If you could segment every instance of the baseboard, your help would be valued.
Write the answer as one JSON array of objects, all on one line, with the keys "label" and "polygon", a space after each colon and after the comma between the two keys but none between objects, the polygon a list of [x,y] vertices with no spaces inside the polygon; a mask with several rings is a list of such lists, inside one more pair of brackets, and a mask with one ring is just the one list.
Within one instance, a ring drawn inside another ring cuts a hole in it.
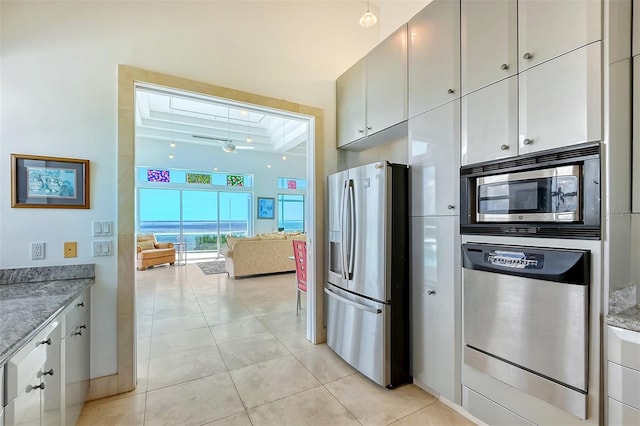
[{"label": "baseboard", "polygon": [[89,390],[86,401],[90,401],[103,398],[114,395],[118,394],[118,374],[112,374],[114,375],[105,376],[93,379],[90,380],[90,385]]}]

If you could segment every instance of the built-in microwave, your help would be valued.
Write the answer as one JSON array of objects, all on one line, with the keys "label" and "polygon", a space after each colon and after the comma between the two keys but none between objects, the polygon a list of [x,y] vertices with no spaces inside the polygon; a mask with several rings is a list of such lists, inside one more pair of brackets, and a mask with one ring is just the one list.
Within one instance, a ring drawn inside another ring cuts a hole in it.
[{"label": "built-in microwave", "polygon": [[461,234],[532,236],[559,238],[600,239],[600,143],[590,143],[506,159],[465,166],[461,168]]}]

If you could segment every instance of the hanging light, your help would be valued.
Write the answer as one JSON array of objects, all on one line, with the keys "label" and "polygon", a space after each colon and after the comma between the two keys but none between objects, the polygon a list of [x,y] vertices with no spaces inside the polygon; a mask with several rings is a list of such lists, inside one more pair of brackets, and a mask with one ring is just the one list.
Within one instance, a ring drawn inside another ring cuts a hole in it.
[{"label": "hanging light", "polygon": [[174,157],[173,153],[170,153],[169,155],[169,159],[173,159]]},{"label": "hanging light", "polygon": [[370,13],[369,2],[368,0],[367,5],[367,10],[362,16],[359,20],[359,23],[362,27],[367,28],[374,27],[377,22],[377,18],[371,11]]},{"label": "hanging light", "polygon": [[282,157],[282,160],[287,160],[287,158],[284,154]]},{"label": "hanging light", "polygon": [[271,168],[272,167],[271,164],[267,164],[267,168]]},{"label": "hanging light", "polygon": [[176,146],[175,142],[171,142],[170,145],[171,148],[175,148]]}]

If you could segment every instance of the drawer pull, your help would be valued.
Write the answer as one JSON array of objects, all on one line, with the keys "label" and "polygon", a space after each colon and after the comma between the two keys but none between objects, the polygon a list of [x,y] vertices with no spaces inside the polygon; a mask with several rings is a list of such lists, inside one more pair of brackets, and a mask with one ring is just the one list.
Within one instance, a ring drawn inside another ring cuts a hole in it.
[{"label": "drawer pull", "polygon": [[532,58],[534,56],[531,53],[527,52],[523,55],[523,59],[527,60]]},{"label": "drawer pull", "polygon": [[46,371],[44,371],[42,375],[44,376],[49,375],[53,376],[54,374],[54,370],[52,367],[50,370]]},{"label": "drawer pull", "polygon": [[77,332],[73,333],[73,335],[78,336],[82,336],[82,331],[80,328]]},{"label": "drawer pull", "polygon": [[523,142],[524,145],[529,145],[533,144],[533,141],[534,140],[526,138],[528,139],[524,139]]},{"label": "drawer pull", "polygon": [[85,306],[84,302],[81,302],[76,305],[78,307],[83,307]]},{"label": "drawer pull", "polygon": [[39,390],[44,390],[45,388],[45,383],[43,382],[37,386],[33,386],[29,385],[27,389],[27,392],[29,392],[32,390],[41,389]]},{"label": "drawer pull", "polygon": [[505,63],[503,63],[500,67],[501,70],[508,70],[509,66]]},{"label": "drawer pull", "polygon": [[52,343],[52,339],[50,338],[46,339],[48,340],[44,340],[39,343],[42,344],[51,345]]},{"label": "drawer pull", "polygon": [[455,93],[454,89],[451,89],[451,88],[447,90],[448,95],[449,94],[453,94]]},{"label": "drawer pull", "polygon": [[456,209],[455,208],[455,206],[450,204],[447,206],[447,209],[452,210]]},{"label": "drawer pull", "polygon": [[81,325],[77,328],[82,329],[86,329],[86,325],[82,324],[84,325]]},{"label": "drawer pull", "polygon": [[428,290],[427,294],[430,295],[435,295],[436,293],[436,291],[434,290]]},{"label": "drawer pull", "polygon": [[509,150],[510,147],[508,147],[510,146],[506,144],[502,144],[500,148],[502,150]]}]

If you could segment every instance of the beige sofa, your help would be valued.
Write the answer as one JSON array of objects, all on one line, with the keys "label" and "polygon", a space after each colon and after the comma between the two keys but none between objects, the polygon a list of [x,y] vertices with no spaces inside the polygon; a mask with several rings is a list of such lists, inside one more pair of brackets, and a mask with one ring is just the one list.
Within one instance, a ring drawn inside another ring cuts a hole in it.
[{"label": "beige sofa", "polygon": [[282,272],[295,271],[295,261],[289,258],[293,256],[293,239],[306,240],[306,234],[288,234],[281,232],[276,233],[262,234],[248,238],[227,237],[227,246],[223,246],[220,251],[225,257],[225,268],[231,278],[235,278],[244,276]]}]

